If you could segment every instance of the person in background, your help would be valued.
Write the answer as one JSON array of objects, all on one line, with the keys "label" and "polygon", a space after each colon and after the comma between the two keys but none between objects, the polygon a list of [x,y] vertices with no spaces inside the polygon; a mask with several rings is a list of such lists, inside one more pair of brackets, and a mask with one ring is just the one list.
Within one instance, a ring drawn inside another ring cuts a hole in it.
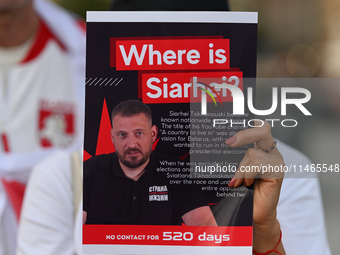
[{"label": "person in background", "polygon": [[40,0],[0,0],[0,181],[0,255],[13,255],[16,251],[17,227],[25,186],[33,166],[57,149],[73,150],[81,145],[83,125],[83,114],[85,63],[85,31],[80,21],[72,17],[65,11],[52,2]]},{"label": "person in background", "polygon": [[[321,195],[317,174],[312,174],[308,176],[291,174],[287,173],[285,179],[269,179],[265,176],[256,180],[255,187],[254,214],[254,250],[263,253],[274,248],[279,238],[279,229],[282,229],[282,240],[279,244],[278,250],[283,254],[297,255],[306,254],[312,255],[322,254],[329,255],[330,252],[326,236]],[[72,173],[73,165],[70,153],[58,152],[42,162],[35,169],[31,177],[25,199],[18,244],[18,255],[31,254],[39,255],[81,254],[82,205],[78,203],[72,204],[78,200],[77,189],[77,180]],[[264,151],[252,151],[255,158],[259,157],[266,161],[270,159],[275,161],[275,163],[282,164],[282,158],[287,166],[294,165],[300,165],[304,167],[311,164],[310,160],[300,152],[279,141],[275,147],[267,153],[264,152],[273,145],[274,140],[268,126],[257,130],[265,131],[262,136],[258,137],[254,134],[244,137],[245,133],[239,133],[231,140],[227,141],[228,145],[236,147],[249,143],[257,142],[259,147]],[[224,0],[217,1],[217,6],[211,7],[216,1],[184,1],[176,0],[171,1],[133,0],[114,0],[111,10],[121,10],[126,11],[141,10],[148,11],[152,10],[175,11],[229,11],[228,2]],[[250,185],[254,181],[253,176],[243,179],[248,176],[237,175],[229,185],[235,187],[241,185],[246,179],[246,184]],[[266,229],[262,223],[264,219],[270,219],[269,227],[274,232],[260,230]],[[266,194],[259,191],[264,188],[270,188]],[[251,132],[256,132],[256,129],[251,129]],[[269,254],[278,254],[273,252]]]}]

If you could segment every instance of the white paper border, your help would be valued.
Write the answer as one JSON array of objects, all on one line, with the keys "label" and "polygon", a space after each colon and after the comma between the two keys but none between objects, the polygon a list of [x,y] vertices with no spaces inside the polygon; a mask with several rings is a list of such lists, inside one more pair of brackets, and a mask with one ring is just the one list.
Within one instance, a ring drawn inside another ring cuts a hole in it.
[{"label": "white paper border", "polygon": [[133,12],[123,11],[116,12],[110,11],[88,11],[86,21],[89,22],[166,22],[193,23],[245,23],[256,24],[258,21],[258,12],[161,12],[157,11],[151,12],[141,12],[137,11]]},{"label": "white paper border", "polygon": [[[83,254],[121,254],[150,255],[186,255],[190,254],[201,255],[218,255],[222,254],[227,255],[247,255],[252,254],[252,246],[246,247],[239,247],[231,246],[233,247],[210,246],[157,246],[135,245],[83,245]],[[139,253],[138,251],[143,251],[143,253]]]}]

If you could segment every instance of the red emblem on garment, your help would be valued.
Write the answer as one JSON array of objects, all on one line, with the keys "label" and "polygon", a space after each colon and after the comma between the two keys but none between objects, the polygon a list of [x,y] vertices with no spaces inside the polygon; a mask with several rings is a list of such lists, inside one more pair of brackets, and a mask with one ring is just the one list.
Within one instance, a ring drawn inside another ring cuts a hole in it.
[{"label": "red emblem on garment", "polygon": [[41,101],[40,105],[39,116],[39,121],[38,125],[40,145],[43,147],[65,147],[72,142],[75,130],[74,129],[74,120],[75,122],[74,113],[74,105],[70,103],[60,102]]}]

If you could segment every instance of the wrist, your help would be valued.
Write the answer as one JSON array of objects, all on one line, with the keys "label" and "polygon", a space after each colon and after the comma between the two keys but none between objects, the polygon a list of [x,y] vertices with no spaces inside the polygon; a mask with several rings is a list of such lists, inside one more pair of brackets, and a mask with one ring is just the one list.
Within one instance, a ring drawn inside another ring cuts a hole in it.
[{"label": "wrist", "polygon": [[270,250],[273,250],[274,248],[278,243],[280,239],[280,226],[279,222],[275,219],[276,220],[270,223],[268,222],[265,224],[254,224],[253,233],[253,250],[254,250],[258,253],[264,253]]}]

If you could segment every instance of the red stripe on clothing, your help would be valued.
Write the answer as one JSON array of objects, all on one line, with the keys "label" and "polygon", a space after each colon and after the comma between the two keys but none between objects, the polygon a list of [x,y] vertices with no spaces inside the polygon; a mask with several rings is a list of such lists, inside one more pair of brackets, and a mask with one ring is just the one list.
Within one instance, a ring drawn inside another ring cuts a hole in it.
[{"label": "red stripe on clothing", "polygon": [[26,63],[32,60],[38,56],[44,48],[49,40],[55,40],[58,45],[59,45],[61,49],[66,50],[66,48],[54,35],[45,24],[43,21],[39,20],[39,25],[38,30],[33,43],[25,58],[20,62],[22,63]]},{"label": "red stripe on clothing", "polygon": [[7,196],[13,208],[17,221],[19,221],[22,204],[25,190],[26,186],[25,184],[15,181],[8,181],[1,177],[1,181],[4,188]]},{"label": "red stripe on clothing", "polygon": [[1,135],[2,145],[3,143],[3,148],[5,152],[9,152],[10,151],[7,135],[4,133],[2,133]]},{"label": "red stripe on clothing", "polygon": [[77,23],[83,32],[86,32],[86,22],[82,19],[77,19]]}]

